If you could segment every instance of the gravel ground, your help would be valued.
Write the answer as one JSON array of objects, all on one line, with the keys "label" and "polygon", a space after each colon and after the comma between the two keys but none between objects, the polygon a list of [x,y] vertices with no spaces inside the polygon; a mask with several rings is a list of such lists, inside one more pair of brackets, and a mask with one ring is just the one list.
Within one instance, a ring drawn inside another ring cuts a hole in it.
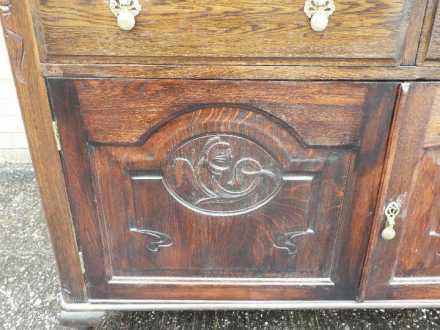
[{"label": "gravel ground", "polygon": [[[0,329],[10,330],[15,329],[67,329],[57,325],[56,316],[58,309],[56,296],[59,289],[53,257],[50,247],[32,167],[27,165],[0,164]],[[253,311],[221,312],[155,312],[111,313],[102,323],[98,329],[257,329],[440,329],[440,310],[430,309],[398,310],[386,311],[382,310],[316,311]]]}]

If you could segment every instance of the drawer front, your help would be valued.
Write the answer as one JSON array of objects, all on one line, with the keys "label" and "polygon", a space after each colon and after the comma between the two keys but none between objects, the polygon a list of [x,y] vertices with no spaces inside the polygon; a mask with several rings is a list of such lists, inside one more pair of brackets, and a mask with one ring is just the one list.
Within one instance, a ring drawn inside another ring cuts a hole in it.
[{"label": "drawer front", "polygon": [[142,80],[48,80],[53,106],[60,129],[65,167],[73,211],[85,260],[91,298],[150,299],[331,299],[354,298],[365,250],[370,217],[374,206],[396,86],[388,83],[371,84],[228,81]]},{"label": "drawer front", "polygon": [[136,27],[127,33],[119,28],[106,0],[91,1],[75,0],[31,0],[43,58],[50,62],[123,62],[164,64],[201,63],[238,63],[255,64],[284,63],[288,64],[315,63],[337,65],[352,63],[378,65],[397,64],[402,62],[408,44],[410,48],[417,44],[417,37],[410,32],[422,24],[419,13],[423,13],[425,1],[383,0],[335,1],[336,9],[330,19],[327,29],[323,33],[314,32],[310,26],[310,21],[304,12],[305,0],[253,0],[241,1],[219,0],[179,1],[139,0],[142,10],[136,18]]}]

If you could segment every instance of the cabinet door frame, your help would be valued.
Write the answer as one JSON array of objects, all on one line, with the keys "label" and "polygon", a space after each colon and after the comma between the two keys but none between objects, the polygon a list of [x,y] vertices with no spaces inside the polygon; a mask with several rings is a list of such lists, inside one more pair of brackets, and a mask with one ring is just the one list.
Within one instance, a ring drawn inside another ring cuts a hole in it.
[{"label": "cabinet door frame", "polygon": [[[421,196],[414,197],[410,189],[416,180],[417,166],[425,153],[432,148],[438,148],[440,140],[434,141],[428,141],[427,136],[430,129],[435,130],[432,126],[432,116],[435,98],[440,94],[440,83],[419,83],[405,83],[401,84],[391,131],[382,183],[372,230],[361,286],[361,300],[418,299],[440,299],[440,276],[394,276],[398,265],[402,241],[408,221],[422,215],[422,206],[415,208],[413,202],[417,199],[417,206],[426,199]],[[387,206],[391,201],[398,201],[401,206],[395,224],[396,236],[393,240],[385,240],[381,237],[381,233],[385,226],[386,218],[384,213]]]}]

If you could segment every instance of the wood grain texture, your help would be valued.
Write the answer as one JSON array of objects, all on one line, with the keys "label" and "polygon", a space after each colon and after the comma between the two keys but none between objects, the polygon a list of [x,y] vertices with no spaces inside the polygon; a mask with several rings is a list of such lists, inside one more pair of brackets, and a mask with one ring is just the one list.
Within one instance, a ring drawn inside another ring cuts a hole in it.
[{"label": "wood grain texture", "polygon": [[83,56],[87,62],[97,63],[102,62],[125,63],[128,58],[148,64],[196,64],[207,63],[230,64],[304,64],[335,65],[384,65],[408,64],[413,62],[414,47],[417,43],[421,20],[410,20],[418,17],[426,1],[384,0],[338,1],[336,13],[331,17],[328,29],[323,33],[313,32],[303,11],[304,0],[265,1],[247,0],[232,2],[228,0],[215,1],[205,0],[196,2],[184,1],[141,1],[143,9],[137,20],[136,28],[128,33],[120,31],[106,1],[30,0],[39,38],[43,60],[55,63],[65,60],[73,64]]},{"label": "wood grain texture", "polygon": [[404,81],[413,80],[440,80],[440,67],[431,66],[367,67],[312,66],[308,65],[296,66],[282,66],[266,65],[262,66],[250,65],[175,65],[137,65],[133,64],[127,65],[98,64],[94,65],[80,64],[42,64],[42,71],[46,77],[109,78],[146,78],[169,79],[173,78],[182,79],[247,79],[270,80],[299,80],[303,81],[314,80],[324,81],[331,80],[365,80],[369,81],[386,80],[400,80]]},{"label": "wood grain texture", "polygon": [[[438,264],[440,246],[438,216],[439,189],[440,185],[438,141],[439,125],[440,86],[436,84],[415,83],[403,85],[398,107],[397,117],[393,127],[381,195],[375,218],[375,223],[371,238],[369,256],[367,260],[363,285],[363,290],[367,299],[431,299],[440,297],[440,271]],[[379,237],[384,224],[383,212],[388,202],[401,199],[401,212],[396,221],[397,237],[391,241],[384,241]]]},{"label": "wood grain texture", "polygon": [[[81,244],[85,249],[86,272],[91,298],[98,299],[229,299],[235,300],[338,299],[355,298],[366,247],[371,215],[375,204],[396,87],[395,83],[335,83],[331,84],[282,82],[167,80],[72,80],[50,79],[48,83],[54,110],[60,123],[67,179]],[[279,191],[256,189],[252,198],[273,194],[267,204],[250,204],[255,210],[237,213],[233,203],[221,204],[231,196],[219,194],[216,182],[233,190],[248,182],[242,177],[233,184],[219,175],[229,168],[229,162],[238,160],[231,155],[239,155],[266,175],[284,180]],[[220,204],[204,204],[204,212],[197,211],[196,192],[201,179],[205,190],[215,191]],[[203,150],[211,150],[210,134],[219,140],[216,145],[223,151],[206,164]],[[199,180],[194,181],[174,155],[198,167]],[[159,238],[162,245],[160,249],[149,248]],[[284,236],[289,232],[305,232],[309,234]],[[223,216],[211,214],[215,210],[223,212]],[[148,229],[158,233],[155,237],[148,234]],[[265,149],[271,156],[263,156]],[[173,193],[184,199],[176,199]]]},{"label": "wood grain texture", "polygon": [[82,122],[89,141],[102,144],[130,144],[141,143],[156,130],[182,111],[193,111],[207,104],[216,105],[240,104],[258,109],[263,109],[286,123],[299,134],[304,144],[310,146],[355,146],[359,144],[359,139],[363,107],[369,94],[369,84],[319,83],[310,83],[295,84],[288,82],[264,82],[195,80],[190,82],[183,80],[164,80],[152,81],[123,79],[119,80],[98,80],[85,79],[73,81],[79,91],[78,98]]},{"label": "wood grain texture", "polygon": [[436,66],[439,64],[440,54],[440,12],[438,9],[438,0],[429,0],[427,7],[420,40],[420,44],[417,57],[417,64],[427,66]]},{"label": "wood grain texture", "polygon": [[31,19],[26,1],[12,0],[10,1],[1,1],[1,5],[6,9],[1,16],[7,44],[15,79],[16,86],[34,166],[38,182],[55,255],[57,261],[63,296],[67,301],[76,302],[84,301],[84,284],[78,254],[78,249],[74,232],[60,159],[57,150],[52,128],[52,117],[48,101],[44,82],[39,71],[39,60],[33,35]]}]

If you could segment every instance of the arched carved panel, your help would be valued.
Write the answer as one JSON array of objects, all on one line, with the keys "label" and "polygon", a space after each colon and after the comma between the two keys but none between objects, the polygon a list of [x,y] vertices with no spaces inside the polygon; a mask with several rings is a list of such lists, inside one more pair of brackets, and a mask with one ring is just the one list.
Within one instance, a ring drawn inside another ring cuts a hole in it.
[{"label": "arched carved panel", "polygon": [[[228,274],[255,276],[286,276],[290,274],[307,274],[311,276],[328,276],[332,263],[332,253],[336,240],[328,240],[329,235],[335,235],[343,200],[354,150],[342,148],[308,148],[295,130],[278,119],[255,107],[224,104],[220,106],[208,104],[189,112],[182,112],[153,131],[145,134],[141,146],[116,146],[98,145],[93,152],[99,162],[97,175],[104,181],[116,181],[121,189],[119,200],[131,201],[127,209],[118,209],[114,191],[104,204],[109,206],[105,218],[115,220],[111,224],[123,232],[125,225],[118,218],[129,218],[129,226],[148,233],[152,230],[168,234],[174,245],[158,251],[153,263],[150,253],[129,265],[143,274],[175,275],[183,272],[199,276],[224,276]],[[131,247],[127,254],[138,254],[156,241],[151,235],[141,236],[130,235]],[[319,241],[325,242],[322,249],[311,252]],[[235,260],[235,251],[240,246],[242,258]],[[202,255],[209,268],[200,266]],[[308,264],[319,264],[321,268],[309,268]],[[221,258],[217,251],[223,251]]]}]

